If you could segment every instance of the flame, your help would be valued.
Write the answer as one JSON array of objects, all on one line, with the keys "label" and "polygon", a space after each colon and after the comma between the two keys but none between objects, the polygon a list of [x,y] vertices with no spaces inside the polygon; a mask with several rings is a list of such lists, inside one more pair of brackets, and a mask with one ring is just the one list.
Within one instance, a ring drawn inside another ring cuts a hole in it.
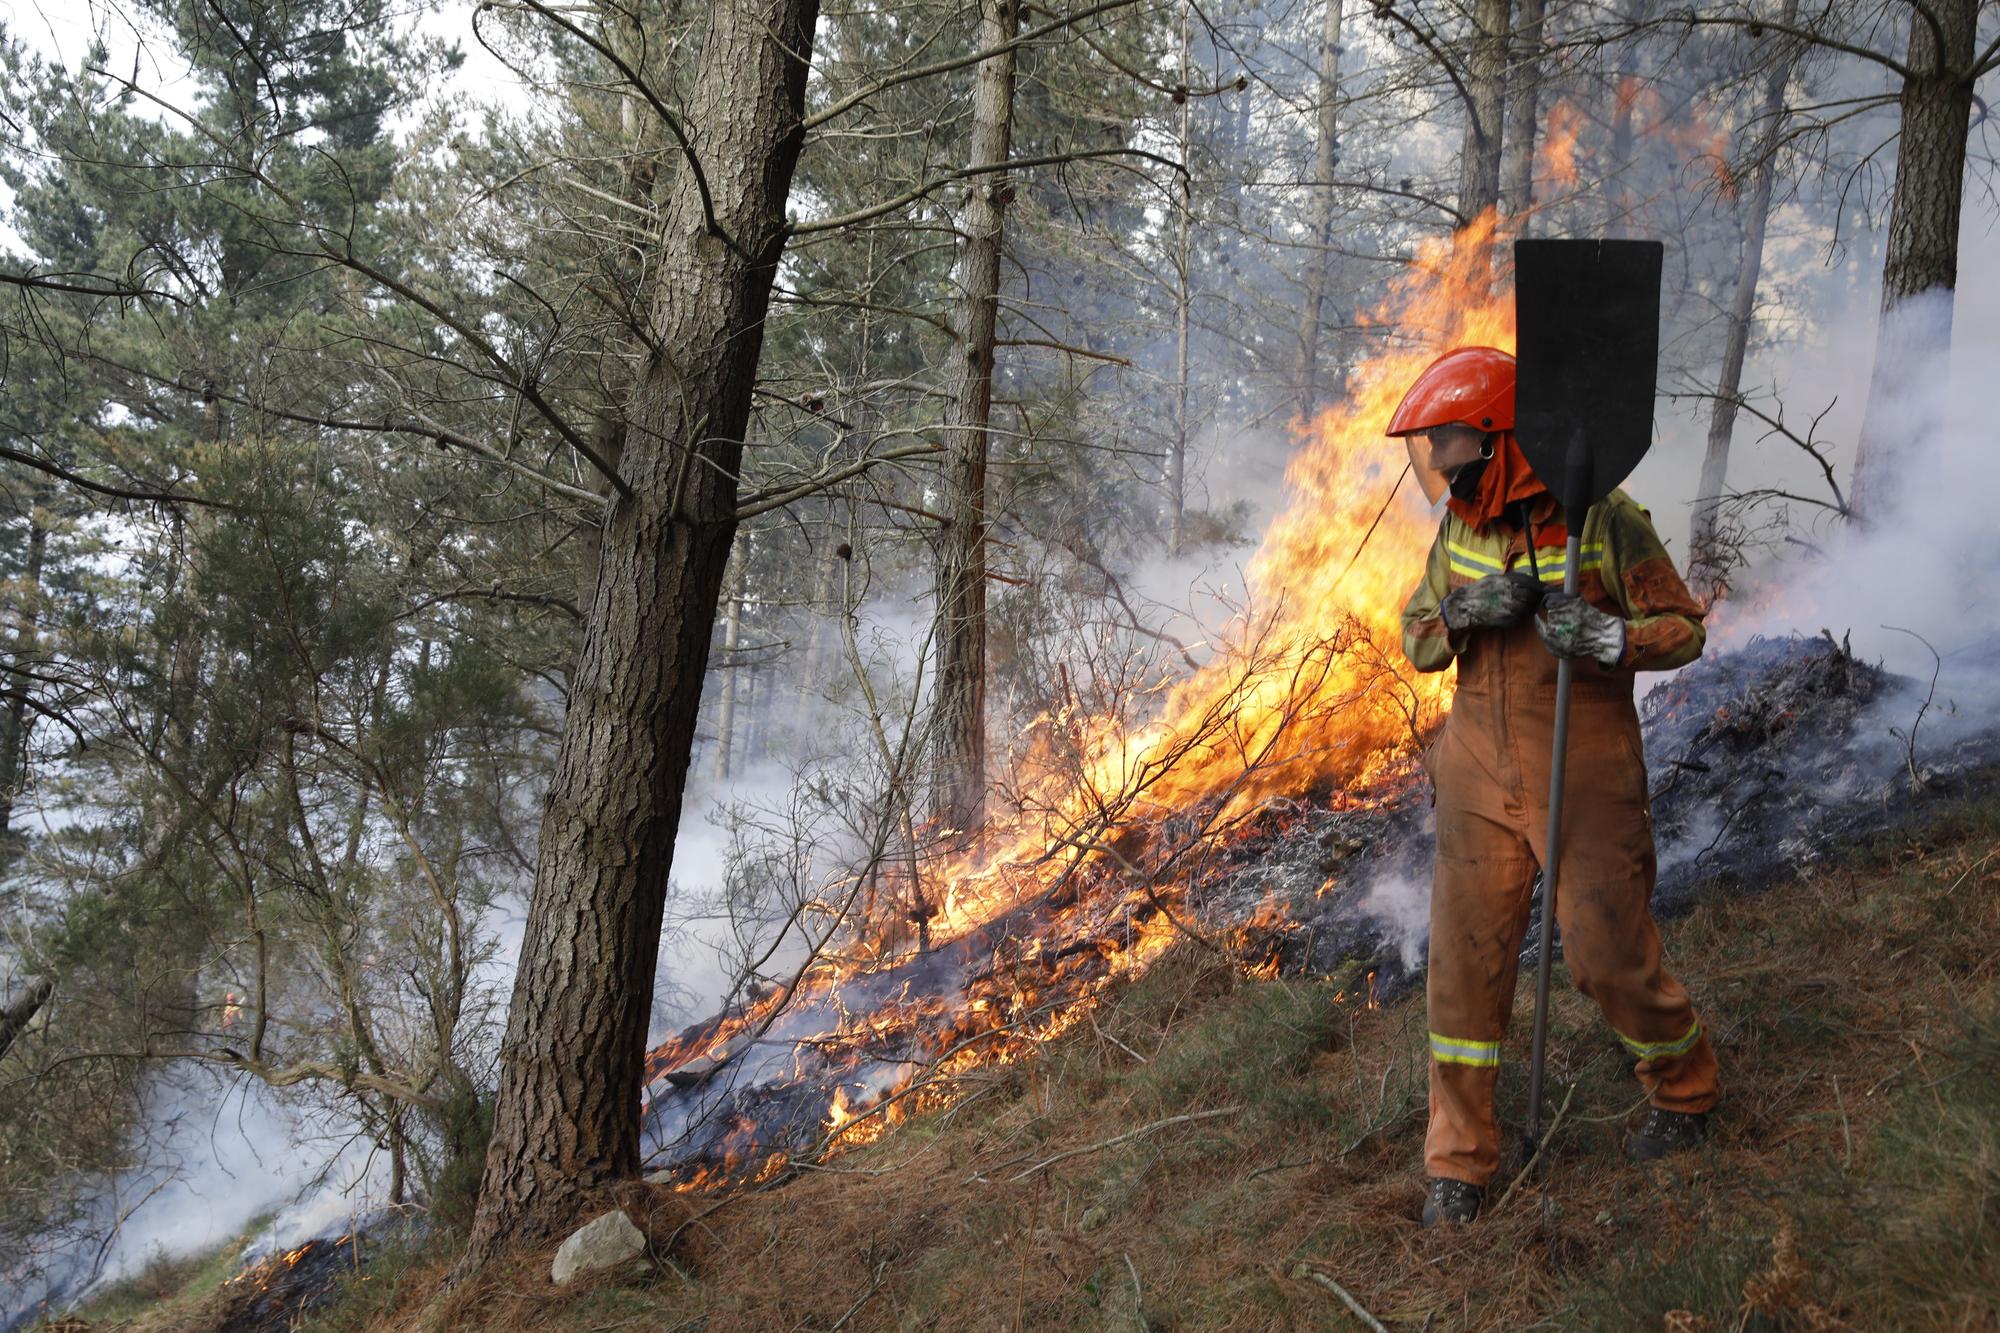
[{"label": "flame", "polygon": [[1577,162],[1578,141],[1584,121],[1581,111],[1574,103],[1564,99],[1549,110],[1541,150],[1546,163],[1544,176],[1567,190],[1578,186],[1580,177]]},{"label": "flame", "polygon": [[[785,1038],[840,1068],[874,1072],[837,1085],[819,1118],[824,1152],[871,1142],[906,1117],[949,1103],[963,1073],[1023,1058],[1083,1019],[1093,998],[1115,981],[1141,972],[1185,934],[1181,881],[1143,867],[1148,830],[1205,811],[1194,842],[1223,846],[1244,817],[1304,795],[1359,807],[1381,799],[1384,779],[1409,772],[1415,737],[1447,706],[1441,676],[1417,677],[1400,654],[1400,613],[1437,527],[1407,467],[1406,451],[1382,430],[1412,379],[1443,350],[1464,344],[1514,348],[1512,294],[1494,284],[1496,220],[1490,211],[1459,235],[1423,242],[1382,303],[1362,321],[1372,349],[1350,372],[1344,400],[1293,426],[1300,444],[1286,472],[1290,498],[1248,566],[1245,607],[1209,663],[1149,691],[1150,717],[1091,716],[1070,701],[1037,719],[1016,751],[1028,757],[1013,823],[997,822],[974,848],[930,861],[911,884],[908,868],[875,871],[852,933],[793,985],[769,989],[739,1010],[668,1041],[649,1056],[646,1078],[696,1084],[785,1021]],[[955,949],[981,980],[962,994],[912,995],[910,984],[850,1004],[849,995],[908,959],[911,918],[921,915],[928,958]],[[765,1177],[779,1168],[757,1143],[755,1122],[739,1116],[674,1188],[700,1190],[741,1175],[754,1159]],[[1254,975],[1277,975],[1285,904],[1272,897],[1236,939]],[[1574,118],[1547,145],[1554,162],[1574,144]],[[1379,1005],[1372,971],[1356,1001]],[[824,1021],[819,1033],[791,1035],[806,1021]]]}]

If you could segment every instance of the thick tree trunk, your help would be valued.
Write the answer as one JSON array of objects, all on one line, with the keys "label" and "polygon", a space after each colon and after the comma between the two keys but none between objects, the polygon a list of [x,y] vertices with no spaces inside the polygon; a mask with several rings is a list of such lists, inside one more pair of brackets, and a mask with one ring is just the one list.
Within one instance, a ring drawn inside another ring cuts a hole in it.
[{"label": "thick tree trunk", "polygon": [[[937,601],[939,659],[933,711],[939,761],[933,811],[957,830],[977,830],[983,819],[986,753],[985,737],[987,468],[1003,222],[1012,187],[1001,167],[1009,158],[1015,58],[1011,48],[979,63],[974,77],[969,167],[980,173],[971,177],[959,226],[958,294],[952,322],[955,344],[947,375],[944,432],[950,454],[946,508],[949,519],[941,535]],[[1017,0],[980,0],[976,50],[1001,47],[1012,39],[1018,24]]]},{"label": "thick tree trunk", "polygon": [[[595,595],[602,549],[603,525],[601,517],[579,523],[581,559],[576,605],[590,607]],[[617,468],[622,454],[624,438],[624,425],[615,412],[608,409],[600,413],[593,427],[593,446],[612,468]],[[600,478],[596,489],[608,498],[611,490],[608,479]]]},{"label": "thick tree trunk", "polygon": [[[1706,602],[1723,592],[1734,559],[1718,547],[1716,529],[1717,512],[1725,484],[1734,423],[1738,412],[1742,373],[1754,313],[1770,204],[1775,182],[1775,156],[1782,129],[1784,98],[1794,62],[1789,56],[1774,63],[1767,76],[1759,118],[1764,128],[1764,139],[1743,214],[1744,233],[1738,279],[1728,319],[1726,344],[1692,519],[1689,552],[1689,583]],[[1787,27],[1795,26],[1799,0],[1784,0],[1778,22]]]},{"label": "thick tree trunk", "polygon": [[1912,15],[1906,65],[1912,72],[1901,94],[1901,125],[1891,217],[1886,242],[1876,360],[1855,465],[1851,497],[1852,516],[1866,523],[1883,517],[1899,497],[1903,446],[1932,437],[1940,423],[1942,379],[1949,362],[1968,132],[1972,104],[1979,0],[1929,0]]},{"label": "thick tree trunk", "polygon": [[1462,146],[1458,209],[1468,223],[1499,203],[1506,70],[1510,27],[1510,0],[1475,0],[1466,82],[1470,101]]},{"label": "thick tree trunk", "polygon": [[1336,215],[1335,182],[1339,159],[1338,126],[1338,82],[1343,0],[1326,0],[1321,33],[1314,166],[1309,227],[1310,249],[1306,255],[1306,288],[1302,302],[1297,354],[1293,377],[1298,397],[1296,411],[1301,420],[1310,421],[1318,408],[1320,347],[1325,302],[1331,278],[1331,248]]},{"label": "thick tree trunk", "polygon": [[1504,215],[1517,219],[1516,235],[1527,235],[1528,217],[1533,205],[1533,170],[1537,139],[1545,0],[1519,0],[1511,31],[1510,66],[1506,80],[1502,162],[1500,173],[1500,207]]},{"label": "thick tree trunk", "polygon": [[[681,167],[667,200],[649,317],[656,355],[641,368],[625,417],[629,427],[620,472],[629,489],[607,507],[598,577],[541,829],[537,873],[503,1045],[493,1133],[463,1274],[505,1247],[546,1236],[587,1193],[639,1170],[640,1081],[671,855],[717,606],[735,527],[736,483],[770,290],[786,235],[785,206],[803,135],[800,122],[818,0],[721,0],[710,8],[699,70],[686,108],[703,173]],[[712,193],[715,227],[705,222],[700,181]]]}]

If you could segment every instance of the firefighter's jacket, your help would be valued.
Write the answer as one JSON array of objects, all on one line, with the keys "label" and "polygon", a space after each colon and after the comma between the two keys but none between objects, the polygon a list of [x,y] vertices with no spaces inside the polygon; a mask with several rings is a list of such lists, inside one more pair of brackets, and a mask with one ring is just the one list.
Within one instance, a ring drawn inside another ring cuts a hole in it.
[{"label": "firefighter's jacket", "polygon": [[[1626,647],[1622,660],[1611,671],[1591,662],[1578,662],[1577,678],[1676,668],[1699,658],[1705,642],[1700,606],[1686,589],[1645,511],[1620,489],[1588,512],[1580,544],[1579,592],[1591,605],[1626,620]],[[1484,535],[1448,512],[1432,547],[1422,581],[1403,610],[1403,650],[1418,671],[1441,671],[1462,655],[1472,635],[1450,635],[1438,608],[1447,591],[1492,574],[1516,570],[1538,573],[1546,588],[1560,590],[1565,576],[1565,547],[1538,547],[1531,566],[1525,535],[1497,523]],[[1560,521],[1554,498],[1545,494],[1530,508],[1530,522],[1538,531]],[[1461,688],[1469,673],[1482,669],[1475,656],[1459,662]],[[1548,680],[1553,681],[1556,659],[1548,657]]]},{"label": "firefighter's jacket", "polygon": [[[1419,670],[1439,671],[1457,661],[1458,680],[1450,717],[1424,760],[1436,788],[1437,835],[1427,987],[1431,1057],[1431,1115],[1426,1147],[1427,1174],[1486,1184],[1499,1164],[1500,1135],[1494,1111],[1495,1078],[1511,1016],[1519,956],[1530,915],[1534,874],[1544,864],[1557,663],[1528,619],[1506,628],[1448,632],[1438,608],[1448,590],[1507,570],[1534,571],[1551,590],[1563,584],[1565,548],[1537,546],[1531,567],[1526,535],[1498,522],[1483,536],[1454,515],[1446,518],[1403,617],[1405,652]],[[1642,509],[1620,491],[1589,511],[1581,538],[1578,590],[1593,606],[1626,621],[1626,649],[1614,668],[1579,660],[1574,667],[1557,915],[1570,972],[1637,1060],[1636,1074],[1656,1107],[1703,1112],[1717,1097],[1716,1057],[1686,992],[1667,970],[1648,906],[1656,870],[1646,776],[1634,697],[1634,671],[1677,667],[1699,656],[1704,643],[1700,614]],[[1558,519],[1547,495],[1530,504],[1530,525],[1544,535]]]}]

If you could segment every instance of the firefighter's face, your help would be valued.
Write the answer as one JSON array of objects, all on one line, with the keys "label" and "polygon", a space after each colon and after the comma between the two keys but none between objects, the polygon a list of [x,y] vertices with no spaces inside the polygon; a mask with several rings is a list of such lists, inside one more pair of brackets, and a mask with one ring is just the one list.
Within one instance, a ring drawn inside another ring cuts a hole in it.
[{"label": "firefighter's face", "polygon": [[1482,456],[1482,448],[1486,437],[1485,433],[1473,427],[1461,425],[1447,425],[1424,432],[1430,453],[1429,466],[1450,480],[1460,468]]}]

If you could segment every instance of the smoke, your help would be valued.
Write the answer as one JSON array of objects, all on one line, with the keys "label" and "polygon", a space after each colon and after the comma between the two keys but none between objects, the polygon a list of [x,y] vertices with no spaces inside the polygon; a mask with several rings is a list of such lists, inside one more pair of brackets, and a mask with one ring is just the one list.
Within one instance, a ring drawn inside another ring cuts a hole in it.
[{"label": "smoke", "polygon": [[[713,744],[696,751],[678,825],[648,1043],[652,1044],[729,1003],[753,962],[758,977],[787,975],[811,947],[796,911],[803,902],[832,898],[868,848],[868,822],[888,779],[855,670],[865,671],[891,750],[909,748],[919,761],[922,747],[901,735],[905,723],[923,723],[921,692],[928,690],[933,614],[928,578],[872,570],[863,554],[854,567],[867,597],[855,608],[854,647],[858,664],[844,646],[816,680],[806,663],[790,663],[779,675],[791,694],[757,700],[755,718],[740,703],[736,725],[745,732],[732,747],[736,760],[727,776],[718,776]],[[712,706],[721,673],[711,671],[705,704]]]},{"label": "smoke", "polygon": [[[1989,368],[2000,363],[2000,331],[1989,307],[2000,286],[2000,263],[1981,255],[1957,295],[1937,290],[1905,301],[1883,321],[1874,357],[1872,420],[1884,424],[1869,465],[1886,484],[1869,492],[1890,501],[1869,511],[1866,526],[1845,524],[1826,533],[1817,549],[1760,570],[1742,598],[1742,611],[1719,616],[1713,646],[1728,649],[1754,633],[1852,631],[1855,650],[1896,671],[1928,680],[1940,656],[1940,689],[1992,690],[1989,647],[2000,628],[2000,612],[1990,582],[2000,567],[2000,548],[1990,536],[1995,498],[2000,495],[2000,450],[1992,445]],[[1864,362],[1844,366],[1849,385],[1870,385],[1869,366]]]},{"label": "smoke", "polygon": [[227,1079],[205,1068],[181,1064],[161,1071],[144,1094],[128,1150],[135,1167],[85,1183],[81,1200],[88,1220],[58,1252],[41,1256],[46,1271],[33,1288],[8,1291],[0,1305],[0,1328],[45,1304],[57,1309],[142,1271],[149,1263],[210,1252],[258,1227],[247,1250],[263,1254],[313,1236],[344,1230],[381,1195],[386,1170],[364,1143],[349,1139],[331,1152],[303,1152],[325,1129],[297,1113],[266,1086],[251,1079]]},{"label": "smoke", "polygon": [[1430,914],[1431,888],[1428,879],[1414,879],[1392,870],[1384,873],[1369,883],[1359,900],[1359,909],[1376,923],[1384,940],[1397,949],[1403,968],[1414,972],[1426,962]]}]

